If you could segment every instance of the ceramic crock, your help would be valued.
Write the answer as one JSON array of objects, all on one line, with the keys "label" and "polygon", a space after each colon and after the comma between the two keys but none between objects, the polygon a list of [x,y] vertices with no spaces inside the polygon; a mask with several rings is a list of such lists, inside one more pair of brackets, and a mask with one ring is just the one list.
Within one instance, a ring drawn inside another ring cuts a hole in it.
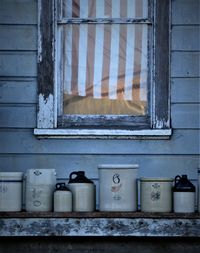
[{"label": "ceramic crock", "polygon": [[0,211],[8,211],[6,212],[15,211],[21,211],[22,207],[22,181],[23,173],[21,172],[0,172]]},{"label": "ceramic crock", "polygon": [[66,186],[65,183],[57,183],[56,185],[56,189],[54,193],[54,212],[71,212],[72,210],[72,194]]},{"label": "ceramic crock", "polygon": [[140,195],[141,211],[144,212],[171,212],[172,210],[172,189],[173,179],[167,178],[141,178],[140,181]]},{"label": "ceramic crock", "polygon": [[96,196],[95,190],[95,186],[93,182],[85,176],[85,172],[83,171],[75,171],[70,174],[69,181],[67,186],[72,193],[72,201],[73,211],[80,212],[91,212],[95,210],[95,204],[96,206],[95,199],[95,194]]},{"label": "ceramic crock", "polygon": [[188,180],[187,175],[182,175],[182,177],[178,175],[175,178],[175,184],[173,188],[173,200],[174,212],[181,213],[191,213],[195,212],[195,186]]},{"label": "ceramic crock", "polygon": [[55,169],[29,169],[26,174],[25,181],[26,188],[25,195],[25,207],[26,211],[52,211],[53,209],[53,194],[55,189],[56,181],[56,174]]},{"label": "ceramic crock", "polygon": [[137,183],[136,183],[138,168],[138,164],[116,164],[118,165],[112,164],[102,164],[98,166],[99,176],[99,211],[137,211]]}]

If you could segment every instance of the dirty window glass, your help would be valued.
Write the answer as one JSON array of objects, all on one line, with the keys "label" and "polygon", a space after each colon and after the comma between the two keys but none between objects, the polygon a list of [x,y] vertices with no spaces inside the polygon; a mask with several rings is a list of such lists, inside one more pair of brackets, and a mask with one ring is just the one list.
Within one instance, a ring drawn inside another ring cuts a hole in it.
[{"label": "dirty window glass", "polygon": [[57,48],[59,72],[58,73],[58,82],[61,83],[61,97],[60,101],[61,105],[60,114],[72,115],[76,114],[81,115],[137,115],[142,116],[147,114],[148,107],[148,25],[144,22],[137,22],[133,20],[142,19],[145,21],[148,17],[148,0],[72,0],[66,1],[62,0],[59,15],[60,22],[58,26],[58,44]]}]

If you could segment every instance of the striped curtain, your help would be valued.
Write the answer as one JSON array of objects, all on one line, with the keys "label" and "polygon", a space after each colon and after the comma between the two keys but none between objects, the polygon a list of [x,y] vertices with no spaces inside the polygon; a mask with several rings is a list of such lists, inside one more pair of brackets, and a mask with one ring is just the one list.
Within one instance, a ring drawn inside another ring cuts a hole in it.
[{"label": "striped curtain", "polygon": [[[61,51],[59,56],[61,73],[60,79],[63,84],[64,94],[83,97],[89,97],[97,99],[106,98],[112,100],[140,101],[145,102],[147,101],[147,41],[148,32],[146,24],[92,24],[83,23],[79,24],[63,24],[60,28],[59,38]],[[66,1],[62,0],[62,18],[79,18],[83,19],[92,18],[147,18],[148,12],[148,0],[70,0]]]}]

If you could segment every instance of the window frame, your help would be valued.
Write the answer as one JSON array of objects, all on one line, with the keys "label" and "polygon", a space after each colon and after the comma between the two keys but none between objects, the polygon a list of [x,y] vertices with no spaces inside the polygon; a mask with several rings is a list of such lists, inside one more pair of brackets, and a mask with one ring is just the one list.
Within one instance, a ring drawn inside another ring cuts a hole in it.
[{"label": "window frame", "polygon": [[106,116],[98,117],[97,123],[99,122],[101,126],[93,124],[91,116],[87,118],[89,123],[84,126],[81,122],[81,118],[76,116],[73,126],[66,124],[66,116],[58,117],[57,108],[58,110],[58,91],[56,61],[56,41],[57,11],[56,0],[43,1],[39,0],[38,3],[38,91],[37,129],[34,129],[34,134],[40,138],[53,138],[57,137],[68,138],[138,138],[155,138],[168,139],[172,133],[170,126],[170,80],[169,82],[170,75],[169,71],[170,55],[170,0],[148,0],[153,7],[151,8],[153,20],[153,43],[151,56],[151,60],[153,65],[151,73],[151,89],[150,94],[151,98],[150,111],[150,118],[147,116],[130,116],[127,121],[127,117],[121,117],[121,127],[116,127],[112,128],[113,124],[112,118],[106,120],[106,124],[101,125],[105,120]]}]

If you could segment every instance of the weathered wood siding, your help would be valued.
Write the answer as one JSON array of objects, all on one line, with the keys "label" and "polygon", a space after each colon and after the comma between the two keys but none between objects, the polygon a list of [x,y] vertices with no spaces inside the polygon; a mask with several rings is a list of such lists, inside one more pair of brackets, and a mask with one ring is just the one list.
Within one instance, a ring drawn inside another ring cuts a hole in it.
[{"label": "weathered wood siding", "polygon": [[197,169],[199,165],[199,105],[200,77],[199,69],[200,55],[200,41],[199,0],[172,0],[171,66],[171,115],[173,134],[171,140],[67,140],[63,139],[39,140],[33,135],[33,130],[36,126],[37,88],[37,0],[21,0],[1,0],[0,9],[0,123],[0,171],[25,171],[30,168],[56,168],[58,177],[67,178],[70,172],[74,170],[85,170],[88,176],[98,182],[97,164],[102,163],[136,163],[140,164],[139,176],[166,176],[173,177],[179,174],[186,174],[193,179],[197,180]]}]

